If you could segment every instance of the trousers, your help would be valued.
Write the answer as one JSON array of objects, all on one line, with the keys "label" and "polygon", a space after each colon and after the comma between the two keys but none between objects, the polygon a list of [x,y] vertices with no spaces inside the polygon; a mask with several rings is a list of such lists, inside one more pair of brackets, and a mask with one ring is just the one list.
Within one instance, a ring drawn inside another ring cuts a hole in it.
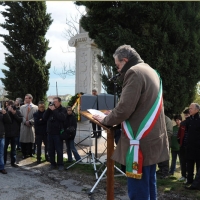
[{"label": "trousers", "polygon": [[143,166],[142,171],[142,179],[127,178],[128,184],[128,195],[130,199],[131,200],[157,200],[157,196],[156,179],[156,164],[148,166]]}]

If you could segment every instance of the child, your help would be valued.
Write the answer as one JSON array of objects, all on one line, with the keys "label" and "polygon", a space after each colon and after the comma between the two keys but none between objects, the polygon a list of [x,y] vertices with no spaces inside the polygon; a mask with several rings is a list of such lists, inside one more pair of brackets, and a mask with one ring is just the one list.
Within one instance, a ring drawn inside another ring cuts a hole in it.
[{"label": "child", "polygon": [[178,142],[177,136],[181,121],[182,121],[182,119],[181,115],[175,115],[174,118],[174,122],[175,120],[176,124],[177,125],[173,126],[173,134],[171,138],[171,152],[172,158],[171,165],[169,173],[170,175],[174,175],[174,172],[176,168],[176,166],[177,154],[179,157],[179,161],[180,159],[180,144]]}]

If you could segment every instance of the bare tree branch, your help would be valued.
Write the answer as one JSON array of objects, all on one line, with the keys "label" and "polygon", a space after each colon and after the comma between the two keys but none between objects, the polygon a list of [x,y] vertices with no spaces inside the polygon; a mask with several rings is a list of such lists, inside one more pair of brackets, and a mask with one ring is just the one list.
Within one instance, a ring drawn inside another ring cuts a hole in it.
[{"label": "bare tree branch", "polygon": [[66,75],[70,76],[74,76],[75,74],[75,67],[72,68],[69,63],[68,67],[67,68],[66,64],[64,64],[62,69],[61,72],[58,72],[54,66],[54,74],[58,75],[63,79],[64,79],[68,76]]},{"label": "bare tree branch", "polygon": [[[71,39],[71,37],[73,37],[77,34],[79,33],[79,20],[83,15],[86,12],[84,11],[80,11],[80,7],[79,6],[75,6],[75,7],[78,12],[78,14],[74,15],[66,18],[66,22],[67,28],[65,29],[64,36],[67,40]],[[61,72],[58,72],[54,66],[54,74],[58,75],[62,78],[65,79],[67,75],[70,76],[74,76],[75,74],[75,66],[72,68],[69,63],[68,66],[65,64],[63,64],[63,69],[62,67]],[[64,51],[62,50],[63,53],[73,53],[76,51],[74,50],[70,50],[70,48],[67,44],[67,51]]]},{"label": "bare tree branch", "polygon": [[[62,52],[65,53],[75,53],[75,49],[73,47],[73,50],[70,50],[70,48],[67,44],[67,51],[64,51],[62,48]],[[72,49],[72,48],[71,47],[71,49]]]},{"label": "bare tree branch", "polygon": [[85,11],[81,11],[79,6],[75,6],[76,9],[78,13],[75,15],[69,15],[71,16],[66,18],[66,23],[67,27],[65,31],[67,32],[65,32],[65,36],[68,40],[72,37],[79,33],[79,21],[81,17],[85,14]]}]

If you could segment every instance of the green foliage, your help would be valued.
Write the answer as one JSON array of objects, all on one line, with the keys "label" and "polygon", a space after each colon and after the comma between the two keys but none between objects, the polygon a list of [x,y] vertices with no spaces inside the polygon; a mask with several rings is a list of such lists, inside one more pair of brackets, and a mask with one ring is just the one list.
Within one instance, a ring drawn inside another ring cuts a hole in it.
[{"label": "green foliage", "polygon": [[0,5],[5,6],[5,11],[1,12],[5,19],[5,23],[0,24],[1,27],[8,31],[8,35],[6,34],[0,34],[0,37],[4,37],[2,42],[7,49],[9,53],[5,53],[5,61],[4,65],[8,68],[1,71],[5,74],[5,78],[1,78],[6,90],[8,93],[7,97],[10,99],[15,99],[17,96],[22,98],[28,93],[32,94],[34,98],[33,100],[35,104],[36,103],[41,100],[46,100],[46,93],[49,87],[49,69],[51,64],[50,62],[46,64],[45,58],[47,50],[49,50],[49,41],[45,39],[45,35],[48,29],[52,22],[50,14],[46,14],[46,3],[34,1],[35,2],[22,2],[24,1],[12,2],[7,1],[5,2],[1,2]]},{"label": "green foliage", "polygon": [[67,105],[72,107],[75,103],[77,99],[78,99],[80,94],[82,95],[85,94],[81,92],[79,93],[78,93],[71,97],[68,103],[69,104]]},{"label": "green foliage", "polygon": [[196,87],[196,92],[194,102],[199,104],[200,106],[200,82],[199,82]]},{"label": "green foliage", "polygon": [[77,1],[76,4],[86,6],[88,10],[86,15],[82,17],[81,24],[84,29],[89,32],[89,35],[103,52],[99,59],[103,66],[103,72],[102,79],[105,89],[109,93],[113,93],[113,84],[107,81],[116,72],[114,68],[114,61],[112,56],[118,46],[125,44],[129,44],[134,47],[144,61],[159,72],[163,81],[163,85],[165,109],[165,113],[169,116],[176,113],[181,113],[181,111],[193,101],[195,93],[195,87],[200,78],[200,29],[200,2],[142,2],[144,1],[130,2],[119,1],[99,2]]},{"label": "green foliage", "polygon": [[78,102],[77,101],[81,94],[82,95],[85,93],[81,92],[79,93],[78,93],[71,97],[68,103],[68,107],[69,106],[73,107],[75,104],[76,103],[77,103],[75,107],[74,106],[73,111],[76,117],[77,121],[80,121],[80,116],[78,108]]},{"label": "green foliage", "polygon": [[199,104],[200,106],[200,95],[196,94],[195,97],[194,102]]}]

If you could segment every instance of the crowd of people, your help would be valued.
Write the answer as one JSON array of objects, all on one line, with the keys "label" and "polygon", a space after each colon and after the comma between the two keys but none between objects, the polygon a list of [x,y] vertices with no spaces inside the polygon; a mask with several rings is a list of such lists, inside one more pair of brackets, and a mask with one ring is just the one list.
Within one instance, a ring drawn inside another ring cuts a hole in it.
[{"label": "crowd of people", "polygon": [[[69,106],[66,108],[61,105],[61,98],[57,97],[54,97],[52,102],[49,104],[47,109],[45,111],[45,103],[42,101],[38,102],[38,105],[34,105],[32,101],[34,97],[30,94],[26,94],[23,102],[22,98],[18,98],[14,101],[10,100],[5,101],[3,108],[1,108],[0,113],[0,173],[7,174],[5,167],[7,161],[7,157],[8,147],[10,144],[10,151],[11,167],[18,167],[16,160],[16,151],[21,149],[22,155],[22,159],[26,159],[28,157],[33,157],[36,153],[37,164],[41,164],[42,144],[43,142],[44,146],[44,152],[46,161],[50,162],[50,169],[58,168],[58,170],[64,170],[63,157],[63,140],[60,136],[61,128],[65,127],[66,130],[69,126],[74,127],[76,133],[77,123],[76,117],[72,111],[72,107]],[[74,138],[67,138],[65,141],[67,149],[68,162],[72,162],[72,152],[77,162],[81,158],[76,149],[74,145]],[[57,153],[57,161],[55,156]]]},{"label": "crowd of people", "polygon": [[[176,125],[172,126],[172,121],[166,120],[166,124],[168,136],[169,145],[171,154],[171,164],[169,168],[169,160],[164,161],[164,163],[158,163],[158,167],[157,174],[160,178],[165,179],[174,174],[176,170],[177,158],[179,158],[180,167],[181,171],[181,177],[177,180],[184,181],[186,189],[195,190],[195,189],[200,190],[200,175],[197,174],[200,173],[200,114],[199,116],[200,106],[196,103],[192,103],[188,109],[184,110],[183,114],[185,119],[183,120],[180,114],[174,116],[173,120],[174,120],[175,124]],[[196,176],[194,176],[195,172],[194,167],[196,163]],[[197,185],[193,185],[194,182]]]}]

